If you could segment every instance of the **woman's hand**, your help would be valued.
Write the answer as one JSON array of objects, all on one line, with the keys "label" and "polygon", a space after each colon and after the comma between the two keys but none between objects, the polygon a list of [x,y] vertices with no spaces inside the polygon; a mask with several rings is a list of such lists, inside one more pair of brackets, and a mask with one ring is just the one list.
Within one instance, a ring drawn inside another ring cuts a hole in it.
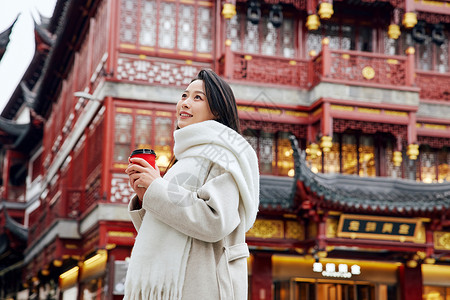
[{"label": "woman's hand", "polygon": [[141,158],[130,158],[130,163],[125,171],[129,177],[130,185],[137,195],[141,202],[143,199],[143,197],[147,189],[155,179],[160,178],[160,173],[159,169],[156,164],[154,169],[147,161]]}]

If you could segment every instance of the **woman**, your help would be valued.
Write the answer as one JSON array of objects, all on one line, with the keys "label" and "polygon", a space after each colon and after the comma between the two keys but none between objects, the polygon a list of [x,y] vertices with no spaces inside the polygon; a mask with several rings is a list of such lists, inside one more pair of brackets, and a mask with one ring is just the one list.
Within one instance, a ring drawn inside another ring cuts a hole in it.
[{"label": "woman", "polygon": [[250,254],[245,241],[245,232],[254,224],[259,202],[259,174],[257,158],[253,149],[240,134],[240,127],[234,95],[229,85],[211,70],[202,70],[182,94],[181,99],[177,104],[178,129],[174,132],[174,155],[176,161],[161,179],[159,170],[140,158],[132,158],[126,172],[129,176],[130,184],[136,194],[129,204],[130,215],[138,233],[131,256],[125,286],[125,299],[186,300],[247,299],[247,258]]}]

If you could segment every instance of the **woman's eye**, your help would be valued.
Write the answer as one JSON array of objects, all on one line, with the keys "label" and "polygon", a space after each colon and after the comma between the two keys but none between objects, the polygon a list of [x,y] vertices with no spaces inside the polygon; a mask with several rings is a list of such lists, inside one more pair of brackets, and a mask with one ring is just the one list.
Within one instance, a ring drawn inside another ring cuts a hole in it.
[{"label": "woman's eye", "polygon": [[197,95],[196,94],[195,99],[197,99],[202,100],[201,96]]},{"label": "woman's eye", "polygon": [[181,96],[181,98],[186,98],[187,96],[186,92],[185,94],[184,92]]}]

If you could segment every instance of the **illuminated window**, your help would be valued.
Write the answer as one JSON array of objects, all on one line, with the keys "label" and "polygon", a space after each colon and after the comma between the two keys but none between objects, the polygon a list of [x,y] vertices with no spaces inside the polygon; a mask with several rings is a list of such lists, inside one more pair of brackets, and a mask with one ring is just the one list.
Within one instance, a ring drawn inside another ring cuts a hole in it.
[{"label": "illuminated window", "polygon": [[293,153],[292,147],[290,143],[288,132],[278,132],[276,134],[258,130],[254,130],[248,129],[243,132],[244,137],[255,150],[258,156],[260,171],[263,174],[269,174],[285,176],[295,176]]},{"label": "illuminated window", "polygon": [[115,136],[114,161],[127,161],[128,156],[130,155],[131,143],[132,135],[131,137],[133,119],[132,115],[128,114],[121,113],[117,113],[115,117]]},{"label": "illuminated window", "polygon": [[157,158],[156,162],[162,172],[164,171],[172,157],[173,132],[175,128],[175,118],[173,113],[168,111],[155,111],[144,109],[134,109],[121,107],[116,109],[115,122],[115,133],[114,162],[127,163],[131,151],[135,149],[148,148],[152,149],[156,152]]},{"label": "illuminated window", "polygon": [[450,171],[449,167],[450,163],[450,152],[445,148],[440,150],[434,149],[427,147],[421,147],[419,153],[419,157],[416,163],[418,165],[416,177],[418,181],[421,181],[427,183],[432,183],[439,182],[450,181]]},{"label": "illuminated window", "polygon": [[[306,150],[308,154],[307,159],[311,166],[312,172],[319,172],[330,173],[340,173],[352,175],[358,175],[362,177],[372,177],[377,176],[377,168],[380,168],[380,161],[376,159],[376,150],[387,150],[384,152],[390,156],[386,159],[392,159],[392,141],[390,148],[386,148],[386,143],[381,146],[375,147],[375,136],[345,133],[344,134],[336,133],[333,135],[332,146],[329,152],[322,153],[320,149],[317,151],[312,151],[312,148]],[[390,140],[385,137],[376,137],[380,140]],[[314,152],[317,155],[310,155]],[[388,172],[383,172],[383,176]]]}]

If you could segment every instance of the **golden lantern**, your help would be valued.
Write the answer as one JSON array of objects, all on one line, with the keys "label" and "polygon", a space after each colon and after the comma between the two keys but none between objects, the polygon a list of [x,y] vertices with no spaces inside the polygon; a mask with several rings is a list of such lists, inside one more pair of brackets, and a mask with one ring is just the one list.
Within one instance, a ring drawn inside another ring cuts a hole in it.
[{"label": "golden lantern", "polygon": [[408,260],[410,261],[407,261],[406,265],[410,268],[416,268],[418,265],[417,261],[413,260]]},{"label": "golden lantern", "polygon": [[390,24],[388,28],[388,34],[389,38],[394,39],[398,39],[398,38],[401,34],[400,28],[399,25],[395,24]]},{"label": "golden lantern", "polygon": [[234,4],[230,3],[225,3],[223,6],[222,15],[223,15],[225,19],[229,19],[233,18],[236,14],[236,7]]},{"label": "golden lantern", "polygon": [[309,15],[307,18],[306,24],[305,24],[308,30],[316,30],[318,29],[320,25],[320,21],[318,16],[315,14],[311,14],[313,15]]},{"label": "golden lantern", "polygon": [[306,150],[306,152],[310,155],[311,159],[313,159],[317,158],[318,155],[320,150],[319,149],[319,145],[315,143],[311,143]]},{"label": "golden lantern", "polygon": [[417,23],[417,17],[415,13],[411,12],[408,12],[404,14],[404,17],[402,23],[405,27],[406,28],[410,29],[414,27]]},{"label": "golden lantern", "polygon": [[402,160],[402,152],[398,151],[394,151],[393,153],[393,157],[392,159],[394,166],[399,167],[397,166],[401,166]]},{"label": "golden lantern", "polygon": [[332,144],[332,137],[330,136],[322,136],[320,144],[320,147],[324,153],[329,152],[331,150]]},{"label": "golden lantern", "polygon": [[419,145],[417,144],[409,144],[407,147],[407,151],[406,153],[411,160],[416,160],[419,154]]},{"label": "golden lantern", "polygon": [[321,19],[327,20],[330,19],[334,12],[332,3],[322,2],[319,7],[318,13]]}]

